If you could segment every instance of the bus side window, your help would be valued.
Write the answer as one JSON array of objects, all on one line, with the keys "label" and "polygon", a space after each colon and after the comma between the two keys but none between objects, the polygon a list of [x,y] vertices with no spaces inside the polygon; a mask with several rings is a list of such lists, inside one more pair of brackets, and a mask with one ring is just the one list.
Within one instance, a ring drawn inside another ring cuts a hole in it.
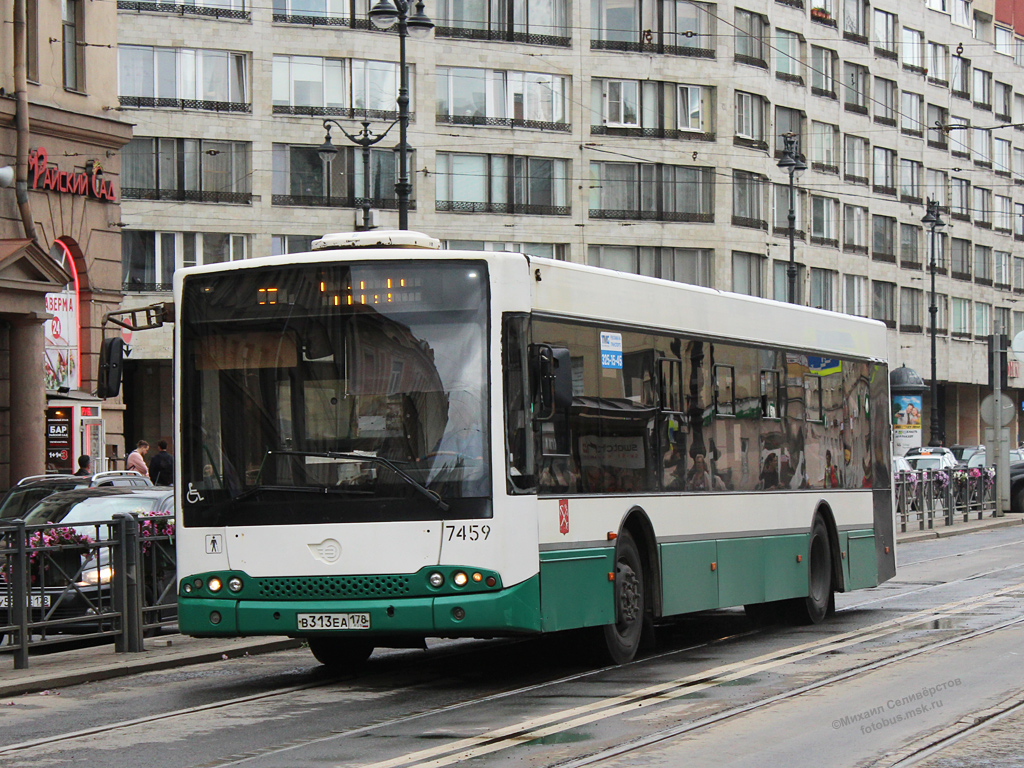
[{"label": "bus side window", "polygon": [[505,401],[505,433],[507,472],[507,488],[511,494],[528,493],[534,490],[534,444],[529,416],[530,394],[528,347],[526,340],[529,328],[529,317],[508,315],[504,318],[502,347]]},{"label": "bus side window", "polygon": [[781,418],[781,412],[779,400],[779,372],[774,370],[761,370],[760,375],[760,386],[761,414],[762,418],[771,419]]}]

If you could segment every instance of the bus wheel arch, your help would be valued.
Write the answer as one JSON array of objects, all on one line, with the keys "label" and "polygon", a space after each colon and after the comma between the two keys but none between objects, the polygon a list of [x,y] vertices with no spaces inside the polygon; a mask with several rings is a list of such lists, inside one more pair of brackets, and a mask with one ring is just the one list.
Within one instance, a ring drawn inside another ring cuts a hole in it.
[{"label": "bus wheel arch", "polygon": [[801,624],[818,624],[834,612],[834,595],[837,588],[836,569],[836,558],[838,537],[835,533],[835,525],[829,508],[822,503],[816,511],[812,519],[808,543],[808,592],[806,597],[791,599],[790,604],[794,620]]},{"label": "bus wheel arch", "polygon": [[662,617],[663,606],[661,586],[660,560],[654,527],[645,511],[639,507],[633,507],[627,514],[620,525],[620,532],[628,529],[638,547],[645,576],[647,616],[651,618]]}]

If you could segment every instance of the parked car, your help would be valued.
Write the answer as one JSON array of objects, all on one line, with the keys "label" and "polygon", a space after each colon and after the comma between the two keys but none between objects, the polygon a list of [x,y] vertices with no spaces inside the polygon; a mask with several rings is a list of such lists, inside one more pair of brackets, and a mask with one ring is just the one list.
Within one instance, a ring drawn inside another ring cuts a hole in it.
[{"label": "parked car", "polygon": [[[953,455],[956,459],[956,454],[952,448],[941,446],[921,446],[917,447],[912,447],[907,450],[905,456],[908,460],[917,455],[926,454],[935,454],[939,453]],[[955,447],[963,448],[965,446],[953,446]],[[982,448],[983,446],[978,446]]]},{"label": "parked car", "polygon": [[985,451],[985,445],[962,445],[959,444],[949,447],[958,463],[966,464],[976,453]]},{"label": "parked car", "polygon": [[[106,525],[120,513],[133,513],[143,517],[159,518],[173,524],[173,488],[150,488],[112,487],[86,488],[52,493],[29,510],[24,519],[28,526],[52,525],[52,528],[37,529],[29,535],[31,547],[60,545],[60,549],[30,554],[30,600],[32,619],[36,621],[83,617],[84,621],[58,626],[56,632],[89,632],[107,626],[93,616],[112,612],[111,582],[113,571],[109,546],[91,547],[90,542],[106,539]],[[139,570],[155,574],[162,584],[148,584],[150,595],[159,595],[174,578],[173,561],[168,559],[169,569],[149,568],[150,563],[142,563]],[[0,588],[0,624],[8,623],[8,597],[10,590]],[[154,605],[157,600],[148,599],[147,604]]]},{"label": "parked car", "polygon": [[909,462],[905,457],[899,456],[893,456],[892,461],[892,466],[894,474],[903,471],[913,471],[913,469]]},{"label": "parked car", "polygon": [[1015,514],[1024,514],[1024,461],[1011,463],[1009,468],[1010,486],[1010,501],[1011,507],[1010,511]]},{"label": "parked car", "polygon": [[[983,448],[982,450],[974,452],[967,461],[966,463],[960,462],[957,467],[974,468],[980,468],[992,465],[987,460],[987,451]],[[1024,461],[1024,450],[1020,449],[1011,449],[1009,452],[1009,461],[1011,464],[1017,462]]]},{"label": "parked car", "polygon": [[[946,449],[922,449],[920,453],[905,456],[912,469],[917,470],[945,470],[954,468],[956,465],[956,461],[952,453]],[[932,452],[933,450],[945,452]]]},{"label": "parked car", "polygon": [[23,478],[0,499],[0,521],[21,518],[40,501],[53,493],[81,488],[108,487],[151,488],[153,484],[150,479],[134,471],[109,471],[87,476],[80,476],[65,474],[36,475]]}]

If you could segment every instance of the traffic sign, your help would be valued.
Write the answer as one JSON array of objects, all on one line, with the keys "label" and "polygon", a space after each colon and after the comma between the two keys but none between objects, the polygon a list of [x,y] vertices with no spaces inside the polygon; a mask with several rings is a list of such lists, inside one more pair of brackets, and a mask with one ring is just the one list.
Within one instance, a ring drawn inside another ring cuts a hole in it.
[{"label": "traffic sign", "polygon": [[1006,427],[1010,425],[1016,417],[1015,407],[1013,399],[1001,392],[997,401],[994,393],[984,397],[980,405],[980,414],[983,422],[989,425]]}]

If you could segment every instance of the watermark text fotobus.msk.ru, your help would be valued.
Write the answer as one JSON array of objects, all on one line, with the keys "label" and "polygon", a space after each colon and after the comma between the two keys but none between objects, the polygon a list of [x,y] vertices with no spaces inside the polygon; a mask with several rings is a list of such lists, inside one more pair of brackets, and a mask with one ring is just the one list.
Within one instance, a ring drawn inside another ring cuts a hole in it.
[{"label": "watermark text fotobus.msk.ru", "polygon": [[962,685],[960,678],[955,678],[938,684],[924,687],[909,694],[888,699],[885,703],[862,711],[837,718],[832,721],[833,730],[837,730],[853,725],[858,726],[862,733],[868,734],[898,723],[905,722],[925,713],[943,707],[943,700],[937,696],[942,692],[951,690]]}]

